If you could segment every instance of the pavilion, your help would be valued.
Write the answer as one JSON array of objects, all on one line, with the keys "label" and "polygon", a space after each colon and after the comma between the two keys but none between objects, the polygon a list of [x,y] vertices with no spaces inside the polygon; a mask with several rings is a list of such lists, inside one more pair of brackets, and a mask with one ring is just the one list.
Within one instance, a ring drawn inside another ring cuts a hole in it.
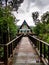
[{"label": "pavilion", "polygon": [[19,29],[19,33],[24,33],[25,34],[33,32],[32,31],[30,27],[25,20],[24,21],[20,27]]}]

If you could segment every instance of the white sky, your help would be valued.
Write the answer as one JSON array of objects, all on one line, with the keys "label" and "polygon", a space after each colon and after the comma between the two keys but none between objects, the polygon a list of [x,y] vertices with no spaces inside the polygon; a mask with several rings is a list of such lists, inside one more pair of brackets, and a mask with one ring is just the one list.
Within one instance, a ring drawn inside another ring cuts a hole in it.
[{"label": "white sky", "polygon": [[18,10],[18,13],[14,12],[12,13],[14,14],[16,18],[20,20],[17,24],[17,25],[21,25],[22,24],[25,19],[26,21],[27,22],[29,26],[33,26],[34,24],[32,16],[32,12],[38,11],[39,13],[39,20],[40,18],[40,17],[44,12],[49,11],[49,0],[24,0],[24,1],[21,5]]}]

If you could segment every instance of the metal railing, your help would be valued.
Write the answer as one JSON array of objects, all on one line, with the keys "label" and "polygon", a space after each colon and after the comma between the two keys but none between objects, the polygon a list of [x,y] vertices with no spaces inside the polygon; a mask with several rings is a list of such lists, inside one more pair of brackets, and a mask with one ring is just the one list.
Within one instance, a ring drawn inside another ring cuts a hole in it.
[{"label": "metal railing", "polygon": [[35,46],[35,48],[37,48],[41,59],[44,58],[46,64],[49,65],[49,44],[39,39],[34,36],[28,35],[29,39],[32,41]]},{"label": "metal railing", "polygon": [[8,65],[8,58],[10,58],[10,56],[13,56],[13,51],[16,47],[18,43],[21,39],[23,35],[24,34],[20,35],[19,36],[8,43],[6,44],[0,44],[0,47],[4,48],[3,49],[3,55],[4,55],[1,59],[0,57],[0,61],[2,58],[2,62],[3,61],[5,65]]}]

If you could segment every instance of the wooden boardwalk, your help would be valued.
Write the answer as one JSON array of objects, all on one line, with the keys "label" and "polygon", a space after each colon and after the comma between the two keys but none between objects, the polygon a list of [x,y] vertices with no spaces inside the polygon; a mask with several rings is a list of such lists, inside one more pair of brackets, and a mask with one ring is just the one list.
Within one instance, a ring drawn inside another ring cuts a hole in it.
[{"label": "wooden boardwalk", "polygon": [[35,65],[43,65],[41,64],[40,63],[40,59],[38,55],[35,50],[35,48],[31,45],[28,37],[22,37],[22,38],[19,44],[16,48],[16,51],[14,57],[13,65],[32,65],[30,64]]}]

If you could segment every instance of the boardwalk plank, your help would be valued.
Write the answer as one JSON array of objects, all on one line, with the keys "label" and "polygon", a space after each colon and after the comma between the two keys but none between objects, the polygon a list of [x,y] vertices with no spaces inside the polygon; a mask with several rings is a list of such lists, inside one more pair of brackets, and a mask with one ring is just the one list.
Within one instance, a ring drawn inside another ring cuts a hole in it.
[{"label": "boardwalk plank", "polygon": [[[19,50],[15,52],[19,54],[15,54],[15,60],[13,61],[13,65],[32,65],[32,63],[38,63],[37,64],[38,65],[39,62],[40,64],[40,59],[35,50],[33,46],[31,45],[29,40],[28,37],[23,37],[21,40],[20,45],[19,43],[19,48],[16,50]],[[41,63],[41,65],[42,65],[42,64]],[[34,64],[34,65],[35,65],[35,64]]]}]

